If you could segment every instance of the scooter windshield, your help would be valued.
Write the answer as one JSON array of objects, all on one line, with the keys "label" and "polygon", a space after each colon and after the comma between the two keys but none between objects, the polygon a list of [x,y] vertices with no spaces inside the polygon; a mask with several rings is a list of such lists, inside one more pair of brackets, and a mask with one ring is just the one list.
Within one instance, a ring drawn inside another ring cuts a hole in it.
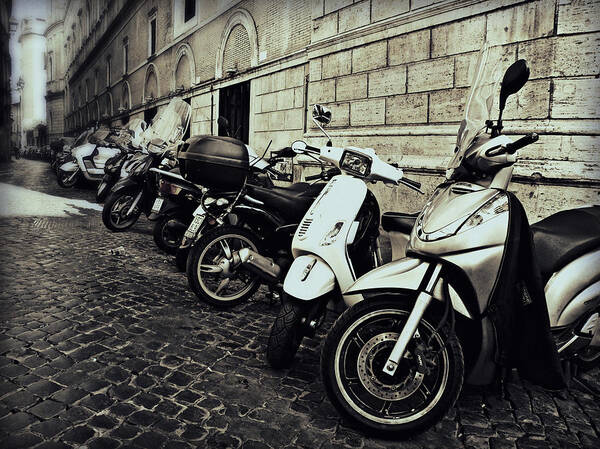
[{"label": "scooter windshield", "polygon": [[465,153],[479,134],[486,129],[486,121],[490,119],[495,96],[498,92],[498,86],[500,81],[502,56],[497,54],[503,50],[497,46],[492,53],[486,42],[479,53],[465,107],[465,114],[458,131],[455,153],[447,167],[450,171],[460,166],[464,158]]},{"label": "scooter windshield", "polygon": [[149,142],[155,139],[159,139],[168,144],[176,141],[182,138],[189,124],[191,113],[191,106],[185,102],[180,98],[173,98],[157,119],[153,121],[152,125],[149,127],[144,136],[144,141]]}]

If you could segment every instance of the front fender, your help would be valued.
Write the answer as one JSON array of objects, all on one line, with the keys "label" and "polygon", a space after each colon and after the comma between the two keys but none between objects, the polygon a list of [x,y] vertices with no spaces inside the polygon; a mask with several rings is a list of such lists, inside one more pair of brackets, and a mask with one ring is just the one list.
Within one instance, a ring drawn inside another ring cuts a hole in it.
[{"label": "front fender", "polygon": [[[344,298],[348,295],[356,295],[368,293],[375,294],[389,292],[418,292],[422,290],[422,283],[431,264],[420,259],[407,257],[402,259],[391,262],[368,272],[353,283],[347,290],[343,292]],[[464,302],[454,288],[449,283],[448,288],[453,307],[459,313],[469,318],[473,318],[465,305]],[[443,301],[444,296],[442,287],[443,283],[441,278],[435,286],[432,296],[439,301]]]},{"label": "front fender", "polygon": [[117,181],[114,185],[112,189],[112,193],[116,193],[134,188],[141,188],[140,184],[134,180],[129,177],[125,177],[127,178],[122,178]]},{"label": "front fender", "polygon": [[[318,298],[331,291],[335,288],[336,282],[335,275],[329,266],[319,257],[312,255],[303,255],[296,258],[291,265],[285,278],[283,288],[286,293],[298,299],[308,301]],[[312,266],[307,275],[306,272],[308,266]]]},{"label": "front fender", "polygon": [[60,170],[64,172],[74,172],[79,169],[79,168],[78,164],[72,161],[64,163],[60,166]]}]

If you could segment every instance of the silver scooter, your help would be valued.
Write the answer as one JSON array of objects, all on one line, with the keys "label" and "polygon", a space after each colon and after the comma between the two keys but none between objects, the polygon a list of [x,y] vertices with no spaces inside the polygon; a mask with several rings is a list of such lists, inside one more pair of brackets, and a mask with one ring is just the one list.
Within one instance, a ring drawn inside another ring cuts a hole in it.
[{"label": "silver scooter", "polygon": [[[358,279],[344,294],[362,294],[366,299],[344,312],[330,329],[321,356],[322,377],[329,398],[342,415],[366,431],[401,438],[434,426],[454,404],[464,383],[486,385],[504,377],[508,369],[516,366],[521,377],[551,389],[564,387],[569,365],[586,369],[600,364],[600,206],[561,212],[529,228],[522,206],[513,194],[507,192],[518,150],[539,139],[532,133],[514,142],[502,133],[502,111],[508,96],[519,91],[529,78],[529,70],[524,60],[515,61],[505,72],[500,93],[500,116],[495,125],[489,118],[498,83],[488,59],[491,49],[483,46],[458,135],[457,146],[446,175],[448,181],[439,186],[418,217],[407,250],[408,257],[377,268]],[[540,259],[541,275],[535,260]],[[530,242],[533,229],[535,245]]]}]

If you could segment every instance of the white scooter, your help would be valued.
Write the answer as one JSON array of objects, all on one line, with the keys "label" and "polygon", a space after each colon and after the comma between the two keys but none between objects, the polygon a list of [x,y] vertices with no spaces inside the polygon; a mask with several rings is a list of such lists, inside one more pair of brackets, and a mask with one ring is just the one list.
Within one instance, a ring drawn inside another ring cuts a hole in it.
[{"label": "white scooter", "polygon": [[[333,177],[325,187],[304,216],[295,233],[292,244],[292,254],[295,258],[283,282],[284,303],[272,327],[267,348],[267,360],[275,369],[290,366],[304,336],[313,335],[323,320],[328,302],[342,297],[348,307],[363,298],[359,295],[341,295],[359,276],[382,264],[377,238],[379,237],[380,209],[374,194],[367,187],[367,183],[383,182],[394,186],[402,184],[420,192],[420,184],[405,177],[402,170],[381,160],[373,149],[352,147],[340,148],[332,147],[330,138],[328,145],[321,148],[312,147],[301,141],[294,142],[292,148],[298,152],[312,155],[339,168],[342,174]],[[395,229],[408,236],[416,217],[407,214],[389,213],[383,215],[382,220],[385,227],[391,222],[402,222],[406,226]],[[331,111],[318,104],[313,107],[313,120],[325,135],[329,137],[322,126],[331,122]]]},{"label": "white scooter", "polygon": [[111,158],[121,153],[121,149],[117,144],[110,141],[114,134],[125,131],[131,134],[131,145],[135,148],[140,146],[143,138],[143,135],[147,127],[146,122],[140,119],[135,119],[130,121],[125,130],[112,130],[107,127],[102,127],[94,132],[85,144],[73,149],[72,154],[72,160],[60,166],[57,180],[59,185],[66,188],[74,186],[81,177],[89,181],[96,182],[101,181],[105,173],[104,170],[106,162]]},{"label": "white scooter", "polygon": [[379,435],[405,437],[435,425],[454,404],[465,382],[482,386],[504,378],[509,369],[516,367],[521,377],[550,389],[564,388],[576,365],[584,369],[600,365],[600,210],[599,206],[560,212],[529,228],[524,210],[516,196],[507,192],[518,150],[538,139],[534,132],[514,142],[502,133],[502,113],[508,96],[519,91],[529,78],[529,69],[523,59],[512,64],[504,74],[500,96],[500,114],[497,123],[489,121],[500,73],[486,45],[481,51],[459,131],[455,153],[448,167],[447,182],[440,185],[423,209],[412,232],[406,258],[379,267],[359,279],[343,293],[369,298],[345,311],[330,329],[322,352],[321,367],[325,389],[334,406],[352,424]]}]

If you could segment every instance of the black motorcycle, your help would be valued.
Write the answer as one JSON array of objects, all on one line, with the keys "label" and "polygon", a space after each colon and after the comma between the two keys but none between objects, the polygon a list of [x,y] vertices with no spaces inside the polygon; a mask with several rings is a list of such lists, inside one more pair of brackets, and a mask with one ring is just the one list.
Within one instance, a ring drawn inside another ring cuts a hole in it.
[{"label": "black motorcycle", "polygon": [[141,157],[132,165],[128,176],[120,179],[113,187],[103,207],[102,218],[104,225],[113,232],[125,231],[135,224],[142,212],[150,216],[152,206],[157,195],[157,175],[149,170],[154,167],[163,168],[172,168],[176,162],[171,158],[165,144],[161,141],[152,141],[148,149],[148,153]]}]

